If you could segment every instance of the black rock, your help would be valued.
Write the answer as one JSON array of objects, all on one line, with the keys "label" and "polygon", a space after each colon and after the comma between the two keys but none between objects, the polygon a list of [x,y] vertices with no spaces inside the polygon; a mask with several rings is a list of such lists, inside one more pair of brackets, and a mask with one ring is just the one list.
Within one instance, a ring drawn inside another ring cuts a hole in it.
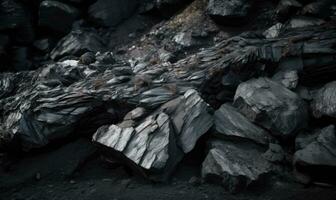
[{"label": "black rock", "polygon": [[134,12],[138,5],[138,1],[136,0],[112,0],[114,1],[108,0],[98,0],[96,3],[92,4],[89,8],[89,15],[92,20],[96,23],[102,26],[111,27],[118,25],[121,22],[131,16]]},{"label": "black rock", "polygon": [[91,31],[81,30],[77,30],[69,33],[68,35],[61,39],[55,47],[50,54],[51,59],[58,59],[62,57],[69,56],[69,55],[78,56],[78,57],[87,52],[91,52],[104,51],[105,47],[104,48],[104,43],[100,36],[95,33]]},{"label": "black rock", "polygon": [[334,172],[336,168],[336,134],[334,124],[324,128],[318,133],[318,137],[312,142],[301,150],[297,151],[294,156],[294,164],[297,175],[302,175],[308,177],[308,180],[315,181],[330,182],[335,183],[336,177]]},{"label": "black rock", "polygon": [[281,0],[278,5],[276,9],[276,12],[278,16],[281,21],[285,21],[287,19],[301,8],[302,8],[302,4],[299,2],[295,0]]},{"label": "black rock", "polygon": [[218,132],[217,136],[222,137],[235,137],[247,139],[251,140],[259,144],[268,145],[272,139],[270,135],[266,131],[250,122],[247,118],[238,112],[235,108],[228,104],[223,104],[215,113],[214,118],[216,131]]},{"label": "black rock", "polygon": [[336,81],[335,81],[325,85],[325,86],[318,90],[314,96],[313,95],[313,100],[311,104],[311,108],[314,116],[317,118],[324,116],[335,118],[336,118]]},{"label": "black rock", "polygon": [[245,114],[248,118],[269,130],[275,135],[284,138],[295,136],[299,130],[305,127],[307,123],[308,117],[307,109],[305,103],[298,95],[279,84],[267,78],[261,78],[257,79],[252,79],[239,85],[234,98],[234,105],[238,107],[241,112]]},{"label": "black rock", "polygon": [[209,0],[208,4],[207,9],[208,14],[216,19],[218,19],[218,22],[221,23],[235,25],[239,26],[241,21],[246,20],[249,10],[251,6],[250,1],[246,0],[232,0],[228,1],[216,0]]},{"label": "black rock", "polygon": [[31,43],[34,39],[34,32],[31,21],[31,13],[20,3],[16,1],[12,0],[4,0],[0,2],[0,31],[5,31],[10,32],[10,36],[13,42],[17,45],[26,45]]},{"label": "black rock", "polygon": [[79,63],[83,64],[88,65],[95,62],[96,60],[95,54],[91,52],[87,52],[82,55],[81,56],[79,59]]},{"label": "black rock", "polygon": [[202,165],[202,177],[211,182],[216,182],[223,185],[226,189],[232,192],[236,192],[240,190],[244,189],[250,184],[259,180],[272,171],[272,166],[263,156],[263,151],[259,146],[252,143],[236,142],[224,141],[220,140],[216,140],[211,142],[210,150],[204,161]]},{"label": "black rock", "polygon": [[39,10],[39,26],[47,28],[50,30],[59,32],[64,33],[68,33],[71,29],[73,23],[79,16],[79,11],[75,8],[69,5],[62,3],[58,1],[48,0],[44,0],[46,1],[41,2]]}]

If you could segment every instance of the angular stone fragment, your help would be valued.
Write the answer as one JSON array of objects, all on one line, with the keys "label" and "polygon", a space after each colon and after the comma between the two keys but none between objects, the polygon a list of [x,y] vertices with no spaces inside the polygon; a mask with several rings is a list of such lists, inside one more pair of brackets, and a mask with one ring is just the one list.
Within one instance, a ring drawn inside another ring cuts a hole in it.
[{"label": "angular stone fragment", "polygon": [[130,112],[124,117],[124,121],[117,125],[105,126],[100,128],[93,137],[94,141],[106,147],[119,155],[125,156],[127,161],[133,161],[130,164],[143,174],[152,178],[153,174],[159,174],[161,179],[165,179],[169,176],[185,153],[191,152],[199,138],[207,132],[212,127],[212,117],[208,112],[208,106],[201,98],[195,90],[188,90],[184,95],[168,102],[159,108],[146,118],[141,120],[145,112],[143,108],[137,108]]},{"label": "angular stone fragment", "polygon": [[58,1],[48,0],[46,0],[41,2],[39,10],[39,24],[41,27],[45,27],[49,29],[50,30],[57,31],[63,33],[68,33],[71,29],[73,23],[79,15],[79,11],[75,8],[69,5],[62,3]]},{"label": "angular stone fragment", "polygon": [[295,169],[298,174],[302,174],[308,177],[313,181],[318,181],[335,182],[336,177],[334,172],[336,168],[336,134],[334,125],[330,125],[330,126],[323,128],[320,132],[317,138],[303,149],[296,152],[294,156],[294,163]]},{"label": "angular stone fragment", "polygon": [[212,127],[213,123],[213,118],[210,113],[211,109],[207,103],[202,99],[196,90],[188,90],[184,95],[167,103],[163,105],[160,109],[169,114],[179,139],[179,144],[185,153],[189,152],[193,149],[196,144],[197,140],[203,135]]},{"label": "angular stone fragment", "polygon": [[104,43],[100,36],[95,33],[90,31],[80,30],[75,30],[77,31],[73,31],[59,41],[55,48],[54,48],[50,54],[51,59],[57,59],[62,57],[71,55],[75,56],[79,56],[78,57],[87,52],[93,52],[102,51],[106,48],[104,48]]},{"label": "angular stone fragment", "polygon": [[313,96],[313,100],[311,104],[311,108],[314,116],[318,118],[324,116],[336,118],[336,81],[327,84],[316,92],[317,93]]},{"label": "angular stone fragment", "polygon": [[285,70],[277,73],[272,77],[272,81],[273,80],[279,83],[280,83],[284,86],[289,89],[295,89],[297,87],[299,80],[298,72],[294,70]]},{"label": "angular stone fragment", "polygon": [[202,177],[210,181],[220,182],[228,191],[234,192],[243,189],[253,182],[258,181],[264,175],[270,173],[272,169],[272,165],[262,156],[263,150],[253,143],[235,142],[216,140],[211,142],[210,150],[204,161],[202,165]]},{"label": "angular stone fragment", "polygon": [[263,34],[267,39],[275,38],[279,36],[280,32],[283,27],[283,24],[279,23],[278,23],[274,25],[265,31]]},{"label": "angular stone fragment", "polygon": [[135,127],[126,127],[124,128],[117,125],[106,126],[99,128],[93,137],[94,141],[108,147],[117,152],[123,155],[141,168],[137,169],[146,175],[143,169],[148,170],[152,173],[161,173],[165,177],[169,175],[180,160],[183,154],[177,146],[174,131],[168,115],[164,113],[158,113],[148,117],[137,126]]},{"label": "angular stone fragment", "polygon": [[133,14],[134,10],[137,8],[138,2],[137,0],[112,0],[114,1],[108,0],[98,0],[96,3],[92,4],[89,8],[89,15],[93,21],[100,25],[110,27],[116,26],[117,25],[121,22],[126,19]]},{"label": "angular stone fragment", "polygon": [[285,138],[295,136],[299,130],[305,127],[307,122],[307,111],[305,103],[298,95],[279,84],[267,78],[261,78],[257,79],[252,79],[239,85],[234,98],[234,103],[245,116],[269,130],[275,135]]},{"label": "angular stone fragment", "polygon": [[248,14],[248,12],[251,6],[250,1],[246,0],[224,0],[226,1],[220,0],[209,0],[207,8],[207,11],[210,16],[214,17],[219,19],[221,23],[240,25],[238,24],[233,24],[236,23],[236,20],[242,20],[246,18]]},{"label": "angular stone fragment", "polygon": [[216,111],[214,116],[215,126],[217,133],[216,135],[220,137],[235,137],[247,139],[251,140],[259,144],[268,145],[272,139],[270,135],[266,131],[250,122],[247,118],[238,112],[235,108],[228,104],[224,104]]}]

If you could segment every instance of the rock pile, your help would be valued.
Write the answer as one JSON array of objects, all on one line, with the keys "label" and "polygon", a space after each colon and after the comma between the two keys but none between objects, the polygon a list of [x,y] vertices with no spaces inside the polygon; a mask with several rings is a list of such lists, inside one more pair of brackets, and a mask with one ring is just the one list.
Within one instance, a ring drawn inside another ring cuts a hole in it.
[{"label": "rock pile", "polygon": [[[89,1],[33,1],[38,11],[28,8],[24,2],[12,0],[3,0],[0,5],[0,56],[8,65],[1,66],[1,70],[11,69],[0,74],[0,149],[5,152],[16,151],[33,151],[56,145],[60,145],[79,138],[89,138],[107,154],[109,158],[118,160],[145,177],[157,181],[168,180],[183,158],[199,147],[197,143],[206,143],[208,147],[202,150],[206,155],[201,168],[202,177],[208,181],[221,184],[230,191],[236,192],[273,174],[282,173],[292,164],[295,176],[304,183],[326,182],[331,184],[336,178],[329,176],[336,168],[336,134],[335,130],[336,116],[336,29],[335,23],[336,5],[334,1],[325,0],[312,2],[289,0],[274,1],[259,5],[257,1],[234,0],[230,1],[196,0],[184,8],[178,1],[109,1],[105,0]],[[123,33],[123,22],[141,13],[162,12],[166,6],[182,9],[180,13],[154,26],[142,36],[118,48],[111,48],[108,44],[115,27]],[[226,31],[226,26],[239,26],[243,31]],[[39,55],[30,57],[28,52],[32,49],[39,49]]]}]

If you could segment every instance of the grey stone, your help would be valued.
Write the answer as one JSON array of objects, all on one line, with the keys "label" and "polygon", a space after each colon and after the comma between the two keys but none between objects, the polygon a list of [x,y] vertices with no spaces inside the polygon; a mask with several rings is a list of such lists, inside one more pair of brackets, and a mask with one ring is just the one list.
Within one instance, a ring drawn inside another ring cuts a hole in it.
[{"label": "grey stone", "polygon": [[227,23],[231,24],[236,22],[231,20],[239,20],[244,19],[247,17],[249,10],[251,6],[250,1],[246,0],[232,0],[228,1],[216,0],[209,0],[207,8],[207,11],[210,16],[215,17],[222,19],[223,23]]},{"label": "grey stone", "polygon": [[232,192],[236,192],[246,187],[252,183],[259,180],[265,175],[269,174],[272,170],[272,165],[262,156],[263,152],[259,147],[252,143],[245,143],[216,140],[211,142],[211,146],[209,152],[204,161],[202,165],[202,176],[209,181],[215,181],[220,183],[228,190]]},{"label": "grey stone", "polygon": [[328,181],[334,182],[335,180],[334,170],[336,169],[336,136],[335,129],[334,125],[330,125],[330,126],[323,128],[316,139],[308,145],[299,151],[295,152],[293,161],[297,174],[302,174],[308,177],[313,181],[323,181],[330,182]]},{"label": "grey stone", "polygon": [[234,103],[245,116],[269,130],[275,135],[285,138],[292,137],[296,135],[298,131],[306,126],[308,114],[305,103],[298,95],[279,84],[267,78],[261,78],[257,79],[252,79],[239,85],[234,98]]},{"label": "grey stone", "polygon": [[247,118],[237,111],[235,108],[228,104],[223,104],[215,113],[214,118],[215,122],[215,126],[217,134],[216,135],[220,137],[236,137],[241,138],[248,139],[262,145],[268,145],[272,138],[266,131],[250,122]]},{"label": "grey stone", "polygon": [[71,32],[66,36],[60,40],[56,46],[52,51],[49,56],[53,59],[58,59],[62,57],[69,56],[69,55],[78,56],[78,57],[87,52],[93,52],[102,51],[106,48],[104,48],[104,43],[100,36],[95,33],[91,31],[80,30],[76,30]]},{"label": "grey stone", "polygon": [[298,85],[299,79],[298,72],[294,70],[283,70],[285,71],[280,71],[273,76],[272,79],[273,80],[277,82],[282,84],[284,86],[289,89],[295,89]]},{"label": "grey stone", "polygon": [[311,108],[314,116],[318,118],[325,116],[336,118],[336,81],[327,84],[323,87],[317,91],[315,95],[313,95],[313,100],[311,104]]}]

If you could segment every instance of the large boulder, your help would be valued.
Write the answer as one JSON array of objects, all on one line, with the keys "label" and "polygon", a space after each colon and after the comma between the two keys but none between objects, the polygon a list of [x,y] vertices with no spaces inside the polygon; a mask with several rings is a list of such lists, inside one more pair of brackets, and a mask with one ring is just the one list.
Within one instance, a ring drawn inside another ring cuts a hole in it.
[{"label": "large boulder", "polygon": [[208,112],[208,105],[203,101],[195,90],[188,90],[184,95],[168,102],[144,119],[145,111],[139,107],[126,115],[123,123],[100,127],[93,137],[93,141],[103,146],[115,155],[125,160],[127,164],[134,168],[146,177],[156,180],[166,180],[186,153],[190,152],[195,146],[198,139],[208,131],[212,125],[212,117]]},{"label": "large boulder", "polygon": [[248,13],[251,6],[250,1],[246,0],[209,0],[208,4],[207,9],[208,14],[216,19],[218,19],[218,22],[222,23],[236,25],[240,25],[238,24],[234,24],[236,23],[246,19]]},{"label": "large boulder", "polygon": [[41,2],[39,10],[39,25],[42,27],[48,28],[50,30],[59,32],[64,33],[68,33],[71,29],[73,23],[79,16],[79,12],[76,8],[58,1],[48,0],[44,0],[46,1]]},{"label": "large boulder", "polygon": [[244,116],[235,109],[235,108],[228,104],[224,104],[215,112],[214,119],[215,123],[216,135],[220,137],[235,137],[247,139],[251,140],[259,144],[268,145],[272,139],[270,135],[263,129],[255,125],[251,122]]},{"label": "large boulder", "polygon": [[[336,178],[335,174],[336,166],[336,134],[334,124],[324,128],[317,133],[319,135],[311,143],[295,153],[294,158],[294,164],[296,172],[298,176],[300,181],[320,181],[331,182],[335,183]],[[303,176],[306,179],[302,179]]]},{"label": "large boulder", "polygon": [[323,116],[329,117],[336,118],[336,81],[329,83],[317,91],[313,98],[313,100],[311,104],[311,108],[314,116],[318,118],[322,117]]},{"label": "large boulder", "polygon": [[89,15],[92,20],[96,23],[102,26],[111,27],[118,25],[121,22],[126,19],[133,14],[136,8],[137,8],[138,2],[137,0],[98,0],[96,3],[92,4],[89,8]]},{"label": "large boulder", "polygon": [[234,105],[239,108],[240,111],[245,114],[248,118],[269,130],[275,135],[284,138],[292,137],[296,135],[298,131],[306,126],[308,114],[307,113],[307,109],[304,101],[296,94],[283,86],[279,83],[273,81],[267,78],[259,78],[257,79],[252,79],[239,85],[234,98]]},{"label": "large boulder", "polygon": [[212,182],[216,182],[222,184],[228,191],[234,192],[243,189],[252,183],[257,181],[261,179],[265,175],[269,174],[272,170],[272,166],[263,156],[263,150],[259,146],[252,143],[224,141],[220,140],[213,140],[211,144],[209,152],[204,161],[202,165],[202,176],[207,180]]},{"label": "large boulder", "polygon": [[92,31],[80,30],[76,30],[71,32],[68,35],[61,39],[55,47],[50,54],[50,57],[55,60],[56,59],[67,56],[76,56],[78,57],[82,55],[87,52],[93,52],[104,51],[105,47],[104,46],[104,41],[99,35]]}]

